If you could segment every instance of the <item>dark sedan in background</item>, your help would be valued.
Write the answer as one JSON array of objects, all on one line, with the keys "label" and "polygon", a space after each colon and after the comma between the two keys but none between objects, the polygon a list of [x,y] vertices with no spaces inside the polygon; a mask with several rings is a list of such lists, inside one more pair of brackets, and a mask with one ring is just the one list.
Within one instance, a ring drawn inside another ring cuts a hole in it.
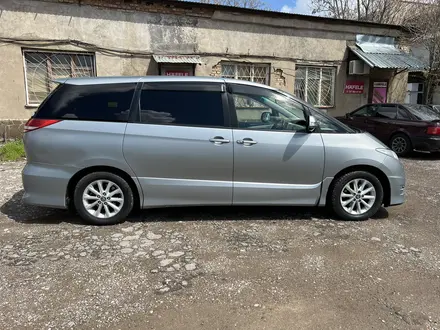
[{"label": "dark sedan in background", "polygon": [[398,156],[403,156],[414,150],[425,152],[440,152],[440,113],[436,111],[429,106],[422,105],[402,104],[388,104],[367,104],[349,113],[344,117],[337,117],[337,119],[350,126],[370,133],[388,145]]}]

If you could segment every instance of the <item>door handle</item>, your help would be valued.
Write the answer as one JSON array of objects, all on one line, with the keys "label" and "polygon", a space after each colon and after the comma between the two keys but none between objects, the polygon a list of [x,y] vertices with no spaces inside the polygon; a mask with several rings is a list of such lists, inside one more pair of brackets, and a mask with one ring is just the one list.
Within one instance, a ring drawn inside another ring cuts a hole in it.
[{"label": "door handle", "polygon": [[209,141],[217,145],[220,145],[226,143],[230,143],[230,140],[224,139],[224,138],[220,136],[216,136],[216,137],[209,139]]},{"label": "door handle", "polygon": [[245,138],[242,140],[236,140],[237,144],[243,144],[245,146],[249,146],[257,144],[258,143],[250,138]]}]

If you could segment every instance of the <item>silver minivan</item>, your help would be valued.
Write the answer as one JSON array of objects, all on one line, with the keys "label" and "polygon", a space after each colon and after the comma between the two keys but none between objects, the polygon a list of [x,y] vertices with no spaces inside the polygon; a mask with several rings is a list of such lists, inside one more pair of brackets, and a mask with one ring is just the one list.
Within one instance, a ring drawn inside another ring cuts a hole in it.
[{"label": "silver minivan", "polygon": [[102,225],[122,222],[134,207],[144,208],[209,205],[260,205],[329,206],[339,218],[347,220],[364,220],[374,215],[380,207],[404,203],[405,176],[403,166],[394,152],[369,134],[354,130],[309,105],[282,91],[263,85],[239,80],[193,77],[99,77],[58,80],[59,85],[44,101],[26,125],[24,137],[27,163],[23,171],[24,199],[26,203],[55,208],[73,208],[86,222]]}]

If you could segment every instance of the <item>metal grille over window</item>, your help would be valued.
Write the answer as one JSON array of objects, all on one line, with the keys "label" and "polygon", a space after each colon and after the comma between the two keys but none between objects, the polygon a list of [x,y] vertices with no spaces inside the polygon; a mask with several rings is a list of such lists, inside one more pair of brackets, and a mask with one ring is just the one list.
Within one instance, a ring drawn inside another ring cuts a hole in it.
[{"label": "metal grille over window", "polygon": [[269,85],[269,65],[261,64],[242,64],[230,63],[226,63],[221,65],[222,71],[221,75],[225,78],[239,79]]},{"label": "metal grille over window", "polygon": [[334,105],[334,94],[335,68],[329,67],[312,67],[298,66],[296,71],[295,80],[295,95],[299,98],[317,107],[330,107]]},{"label": "metal grille over window", "polygon": [[56,83],[52,83],[54,79],[73,77],[86,77],[95,76],[94,63],[94,56],[90,54],[68,53],[29,52],[27,50],[24,54],[25,60],[27,103],[29,105],[37,105],[41,103],[52,90],[56,87]]}]

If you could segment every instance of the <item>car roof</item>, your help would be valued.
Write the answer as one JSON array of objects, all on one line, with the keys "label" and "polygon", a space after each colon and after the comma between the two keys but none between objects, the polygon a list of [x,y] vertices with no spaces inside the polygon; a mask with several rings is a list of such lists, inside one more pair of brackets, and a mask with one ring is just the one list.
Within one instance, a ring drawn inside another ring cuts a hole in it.
[{"label": "car roof", "polygon": [[188,77],[166,76],[105,76],[101,77],[90,77],[68,78],[57,79],[53,81],[61,84],[82,85],[107,84],[122,83],[136,83],[140,82],[149,83],[163,82],[200,83],[230,83],[239,84],[258,87],[262,87],[268,89],[277,90],[267,85],[266,85],[243,80],[215,77],[206,77],[192,76]]}]

